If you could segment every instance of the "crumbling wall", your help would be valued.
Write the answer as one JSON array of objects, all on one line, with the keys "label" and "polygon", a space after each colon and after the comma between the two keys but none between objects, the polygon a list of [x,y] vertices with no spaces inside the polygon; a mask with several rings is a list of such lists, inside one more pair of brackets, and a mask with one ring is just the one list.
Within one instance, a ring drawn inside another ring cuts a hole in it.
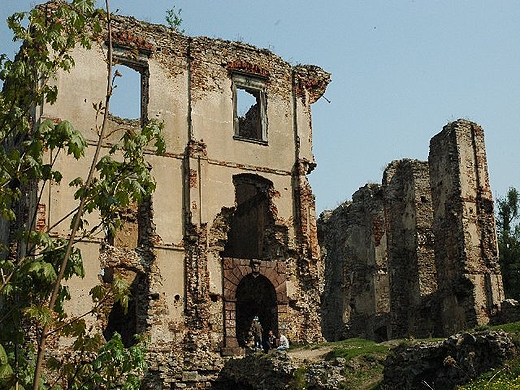
[{"label": "crumbling wall", "polygon": [[[269,317],[270,327],[283,329],[293,343],[322,340],[319,309],[323,270],[317,238],[314,198],[307,176],[315,166],[312,150],[311,104],[321,97],[330,81],[330,75],[318,67],[307,65],[293,66],[270,51],[242,43],[202,37],[187,37],[169,28],[138,21],[133,18],[113,15],[114,57],[118,63],[140,73],[140,112],[131,119],[110,115],[108,133],[102,148],[102,154],[126,131],[135,131],[151,117],[163,122],[167,153],[161,157],[144,150],[157,184],[155,193],[139,208],[133,206],[124,212],[124,229],[109,237],[100,234],[84,245],[84,259],[89,275],[71,289],[78,311],[85,309],[84,293],[100,281],[109,282],[113,274],[120,273],[133,287],[135,294],[130,317],[125,317],[116,308],[107,307],[108,317],[93,325],[106,328],[107,335],[129,323],[128,332],[139,331],[149,335],[148,354],[149,368],[144,388],[207,387],[222,365],[222,352],[244,353],[243,347],[236,349],[236,318],[233,309],[241,283],[257,276],[275,290],[274,315]],[[69,119],[82,131],[91,146],[97,142],[94,105],[105,99],[107,35],[100,34],[90,51],[78,47],[73,53],[76,66],[70,72],[57,75],[60,92],[56,105],[41,107],[41,118]],[[258,106],[253,119],[257,131],[237,133],[236,92],[244,81],[252,81]],[[64,185],[52,184],[46,191],[41,207],[51,225],[74,207],[73,192]],[[56,169],[62,170],[65,184],[87,170],[87,164],[75,164],[65,158],[57,158]],[[266,184],[249,198],[248,190],[237,190],[236,180],[245,176]],[[247,265],[253,260],[261,262],[257,270]],[[55,229],[54,234],[67,235],[67,229]],[[244,199],[256,207],[243,208]],[[92,215],[90,224],[97,225],[97,217]],[[244,210],[250,217],[242,219]],[[248,290],[248,299],[255,294]]]},{"label": "crumbling wall", "polygon": [[331,213],[322,214],[319,221],[321,246],[325,264],[325,286],[322,309],[324,335],[328,340],[332,340],[358,336],[386,341],[389,334],[389,291],[387,265],[387,236],[384,212],[383,194],[381,186],[376,184],[370,184],[361,188],[353,195],[352,202],[343,204]]},{"label": "crumbling wall", "polygon": [[443,327],[444,333],[448,333],[489,322],[489,318],[499,310],[500,303],[504,298],[502,282],[498,260],[498,252],[492,194],[489,184],[483,129],[478,125],[465,120],[459,120],[445,126],[442,131],[431,139],[429,159],[432,196],[435,211],[433,225],[435,237],[435,253],[437,265]]},{"label": "crumbling wall", "polygon": [[[443,336],[499,318],[500,306],[504,296],[498,260],[496,233],[492,194],[489,186],[483,129],[476,124],[462,119],[445,126],[430,142],[429,162],[405,159],[390,163],[384,173],[382,187],[373,185],[363,187],[353,195],[353,200],[330,212],[323,213],[319,221],[319,238],[326,269],[326,283],[322,306],[324,335],[331,340],[351,336],[363,336],[377,339],[381,334],[371,330],[382,317],[377,310],[372,312],[363,308],[362,302],[380,302],[379,307],[385,307],[387,318],[383,321],[391,338]],[[381,253],[374,258],[385,259],[378,271],[388,279],[389,293],[384,290],[370,290],[368,280],[373,280],[374,270],[363,255],[371,253],[378,229],[367,229],[371,221],[373,227],[381,226],[387,244],[380,246]],[[361,313],[367,316],[361,322],[354,319]],[[363,321],[365,328],[354,326]]]},{"label": "crumbling wall", "polygon": [[428,163],[416,160],[404,159],[390,163],[384,171],[383,180],[383,189],[385,201],[385,214],[388,232],[388,261],[390,292],[391,338],[407,337],[411,335],[418,337],[427,337],[434,333],[436,316],[427,302],[437,290],[437,286],[432,227],[433,213],[429,180]]}]

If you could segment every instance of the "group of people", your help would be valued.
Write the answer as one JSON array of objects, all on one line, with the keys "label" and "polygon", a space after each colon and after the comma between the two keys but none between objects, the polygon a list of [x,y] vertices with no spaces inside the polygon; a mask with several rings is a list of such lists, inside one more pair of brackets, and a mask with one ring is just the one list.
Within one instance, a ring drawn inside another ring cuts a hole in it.
[{"label": "group of people", "polygon": [[259,350],[267,352],[274,350],[283,351],[289,349],[289,342],[286,336],[280,332],[278,332],[278,337],[275,336],[272,330],[268,331],[267,339],[263,343],[263,327],[259,321],[258,317],[254,317],[251,327],[251,332],[253,336],[254,342],[254,350]]}]

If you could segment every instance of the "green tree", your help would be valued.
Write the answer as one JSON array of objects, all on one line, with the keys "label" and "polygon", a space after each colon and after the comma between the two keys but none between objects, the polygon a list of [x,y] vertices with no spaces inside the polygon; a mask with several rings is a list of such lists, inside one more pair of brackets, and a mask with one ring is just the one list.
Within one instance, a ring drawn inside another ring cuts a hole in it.
[{"label": "green tree", "polygon": [[[153,144],[157,154],[164,152],[161,122],[150,121],[139,132],[125,132],[118,142],[109,149],[102,148],[114,81],[112,70],[111,17],[108,0],[105,10],[95,9],[93,0],[74,0],[70,3],[58,1],[37,7],[28,13],[17,13],[8,18],[8,24],[14,34],[14,39],[23,43],[15,59],[0,55],[0,76],[3,86],[0,97],[0,231],[9,233],[1,237],[0,275],[0,385],[2,389],[46,388],[89,389],[139,389],[139,376],[144,369],[144,342],[125,350],[118,334],[106,344],[102,335],[88,332],[84,318],[86,314],[100,312],[105,301],[110,297],[124,306],[128,303],[129,285],[116,277],[110,287],[98,286],[91,291],[93,302],[92,310],[79,317],[69,317],[64,309],[64,302],[71,297],[63,281],[84,275],[82,256],[76,244],[100,231],[112,231],[121,227],[120,212],[131,204],[138,204],[149,197],[156,188],[142,149]],[[68,238],[56,238],[50,231],[54,226],[45,231],[37,228],[37,205],[45,187],[62,180],[62,173],[53,166],[58,155],[66,153],[72,161],[85,159],[86,140],[69,121],[33,123],[33,115],[37,107],[57,102],[58,89],[51,81],[57,73],[69,71],[75,64],[71,52],[78,44],[87,49],[99,34],[107,35],[101,41],[107,41],[107,86],[105,99],[93,107],[93,125],[98,135],[97,143],[87,176],[75,178],[69,185],[76,188],[77,207],[70,211],[70,218],[58,223],[71,223]],[[69,359],[52,356],[47,347],[47,340],[65,336],[75,339]],[[85,216],[97,212],[101,221],[98,226],[88,226]],[[43,366],[54,371],[47,380],[43,374]],[[50,162],[45,156],[54,156]]]},{"label": "green tree", "polygon": [[497,199],[497,225],[500,262],[504,286],[506,297],[520,300],[520,225],[519,220],[520,214],[520,197],[517,189],[510,187],[505,197]]}]

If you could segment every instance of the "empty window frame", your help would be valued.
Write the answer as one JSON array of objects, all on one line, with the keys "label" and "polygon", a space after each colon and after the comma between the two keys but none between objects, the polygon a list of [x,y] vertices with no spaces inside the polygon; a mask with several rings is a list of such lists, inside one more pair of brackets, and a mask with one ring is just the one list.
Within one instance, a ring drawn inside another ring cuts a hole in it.
[{"label": "empty window frame", "polygon": [[141,87],[141,74],[136,70],[122,64],[118,64],[113,67],[113,76],[114,80],[113,85],[113,89],[110,103],[110,112],[111,114],[120,118],[131,119],[140,119],[141,117],[142,96]]},{"label": "empty window frame", "polygon": [[141,127],[147,122],[147,115],[149,80],[149,74],[147,62],[147,58],[141,54],[135,58],[130,58],[118,52],[116,47],[114,57],[115,64],[113,70],[114,89],[111,99],[110,113],[118,118],[133,120],[137,119]]},{"label": "empty window frame", "polygon": [[265,79],[258,77],[237,73],[233,77],[234,122],[234,135],[235,139],[251,141],[262,143],[267,143],[267,102],[265,90]]}]

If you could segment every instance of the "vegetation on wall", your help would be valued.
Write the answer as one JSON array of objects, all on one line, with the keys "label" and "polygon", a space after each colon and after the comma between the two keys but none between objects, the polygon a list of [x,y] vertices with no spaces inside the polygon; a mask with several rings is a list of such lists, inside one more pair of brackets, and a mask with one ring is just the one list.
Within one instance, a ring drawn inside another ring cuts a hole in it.
[{"label": "vegetation on wall", "polygon": [[507,192],[506,196],[497,200],[497,226],[499,250],[500,262],[503,279],[505,294],[507,298],[512,298],[520,301],[520,196],[517,189],[511,187]]},{"label": "vegetation on wall", "polygon": [[[7,20],[15,39],[23,43],[15,59],[0,55],[0,76],[3,86],[0,96],[0,225],[1,229],[0,288],[0,389],[109,389],[113,388],[138,389],[140,375],[145,367],[143,341],[126,350],[117,334],[107,342],[100,333],[88,327],[84,317],[88,315],[102,315],[108,299],[127,306],[130,287],[118,277],[111,285],[92,288],[92,310],[77,317],[69,316],[64,308],[71,295],[65,281],[84,276],[82,256],[77,244],[98,234],[112,231],[122,226],[121,211],[131,204],[138,204],[150,196],[156,186],[142,149],[152,146],[157,154],[164,151],[161,123],[150,121],[138,132],[125,132],[110,149],[102,149],[111,95],[114,87],[112,74],[111,21],[108,0],[105,10],[94,9],[95,0],[74,0],[70,3],[56,2],[37,7],[28,13],[16,13]],[[75,65],[71,52],[78,45],[88,48],[104,30],[105,35],[98,40],[107,54],[107,81],[106,96],[92,106],[92,127],[97,133],[97,144],[89,146],[81,132],[66,120],[35,121],[36,108],[57,102],[58,90],[53,81],[57,73],[69,71]],[[63,175],[54,164],[63,155],[90,167],[87,175],[63,184],[74,188],[77,206],[52,227],[39,223],[38,206],[45,190],[52,184],[61,183]],[[62,335],[72,340],[70,350],[55,356],[48,347],[48,343],[57,343]],[[70,224],[66,238],[50,234],[64,224]],[[91,227],[86,219],[90,213],[98,217],[99,224]],[[93,160],[86,160],[86,147],[94,147]]]}]

